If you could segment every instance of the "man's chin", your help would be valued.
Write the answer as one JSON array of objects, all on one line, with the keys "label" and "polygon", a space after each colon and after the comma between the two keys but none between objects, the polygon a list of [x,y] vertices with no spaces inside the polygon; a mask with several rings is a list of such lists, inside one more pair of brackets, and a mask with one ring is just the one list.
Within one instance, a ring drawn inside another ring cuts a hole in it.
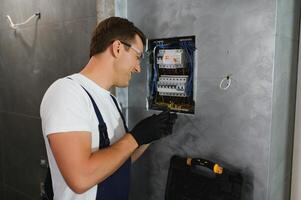
[{"label": "man's chin", "polygon": [[116,87],[123,88],[125,88],[129,86],[129,82],[125,83],[124,83],[116,85]]}]

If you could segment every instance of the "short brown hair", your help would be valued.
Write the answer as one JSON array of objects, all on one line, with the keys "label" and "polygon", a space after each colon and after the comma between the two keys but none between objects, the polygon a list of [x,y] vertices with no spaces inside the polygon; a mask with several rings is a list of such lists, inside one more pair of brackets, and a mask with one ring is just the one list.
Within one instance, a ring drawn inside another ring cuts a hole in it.
[{"label": "short brown hair", "polygon": [[143,45],[145,45],[145,41],[146,39],[144,33],[133,24],[133,23],[126,19],[118,17],[109,17],[98,24],[93,32],[90,47],[90,57],[91,57],[99,53],[100,53],[104,52],[111,43],[115,40],[120,40],[126,42],[130,42],[134,40],[136,34],[140,37],[143,43]]}]

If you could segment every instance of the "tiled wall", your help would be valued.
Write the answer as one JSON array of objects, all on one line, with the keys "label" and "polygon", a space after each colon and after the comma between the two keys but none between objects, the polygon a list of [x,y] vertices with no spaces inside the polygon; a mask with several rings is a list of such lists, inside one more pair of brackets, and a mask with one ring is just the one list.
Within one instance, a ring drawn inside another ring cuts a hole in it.
[{"label": "tiled wall", "polygon": [[[42,135],[39,114],[39,107],[43,94],[52,82],[58,78],[79,71],[88,61],[90,39],[92,30],[96,24],[96,0],[85,1],[79,0],[30,0],[26,1],[18,0],[1,0],[0,11],[0,125],[0,200],[35,200],[40,198],[40,182],[44,180],[45,170],[40,167],[40,157],[46,157]],[[22,22],[37,11],[41,12],[41,20],[35,20],[15,31],[9,28],[5,17],[8,13],[15,23]]]},{"label": "tiled wall", "polygon": [[[259,0],[252,1],[246,0],[237,1],[233,0],[216,1],[198,0],[156,0],[152,1],[130,0],[128,4],[128,18],[136,24],[146,33],[149,38],[159,38],[190,35],[196,35],[198,54],[197,91],[196,116],[180,115],[176,124],[173,135],[153,144],[141,159],[134,164],[131,199],[136,200],[153,200],[164,199],[165,188],[170,157],[174,154],[207,158],[236,168],[242,171],[246,180],[243,192],[243,200],[259,200],[276,199],[287,200],[289,192],[290,162],[290,149],[294,113],[296,66],[295,48],[298,44],[295,37],[276,37],[276,29],[278,34],[280,28],[284,35],[295,29],[293,19],[300,17],[296,12],[297,6],[293,10],[295,1]],[[140,119],[153,113],[145,110],[146,84],[146,65],[140,75],[135,75],[129,88],[129,126],[132,127]],[[231,73],[233,80],[229,89],[225,91],[219,89],[219,84],[223,76]],[[281,82],[275,83],[277,74],[284,77]],[[280,101],[277,100],[280,95]]]}]

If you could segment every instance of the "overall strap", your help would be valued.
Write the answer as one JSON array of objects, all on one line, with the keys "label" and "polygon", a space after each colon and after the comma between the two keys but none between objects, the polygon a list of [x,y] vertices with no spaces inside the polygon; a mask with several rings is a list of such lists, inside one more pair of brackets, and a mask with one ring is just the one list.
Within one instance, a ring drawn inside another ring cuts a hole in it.
[{"label": "overall strap", "polygon": [[[131,160],[129,157],[122,166],[116,170],[113,174],[97,185],[96,200],[127,200],[129,195],[130,176],[131,164]],[[92,103],[99,122],[99,149],[110,146],[110,141],[108,137],[107,129],[106,125],[98,108],[94,100],[88,91],[82,86],[81,86],[85,91],[88,95]],[[128,132],[128,129],[126,125],[124,117],[120,109],[116,99],[111,95],[115,105],[122,119],[125,130]],[[68,78],[72,80],[69,76]]]},{"label": "overall strap", "polygon": [[100,136],[99,141],[99,149],[110,146],[110,141],[108,136],[107,129],[106,125],[98,108],[94,100],[88,91],[82,86],[82,87],[88,95],[91,100],[92,103],[96,114],[98,119],[99,124],[98,125],[99,133],[102,134],[102,139]]},{"label": "overall strap", "polygon": [[[110,141],[108,136],[107,129],[106,125],[100,112],[96,104],[96,103],[88,91],[81,85],[80,85],[88,95],[93,105],[94,110],[96,114],[98,121],[99,125],[98,123],[99,134],[103,137],[99,137],[99,149],[101,149],[110,145]],[[73,80],[72,78],[68,77],[67,77],[68,79]]]},{"label": "overall strap", "polygon": [[128,133],[129,131],[127,126],[126,123],[125,119],[122,112],[121,111],[117,102],[117,101],[113,95],[110,95],[114,102],[115,106],[116,106],[119,113],[122,119],[125,131]]}]

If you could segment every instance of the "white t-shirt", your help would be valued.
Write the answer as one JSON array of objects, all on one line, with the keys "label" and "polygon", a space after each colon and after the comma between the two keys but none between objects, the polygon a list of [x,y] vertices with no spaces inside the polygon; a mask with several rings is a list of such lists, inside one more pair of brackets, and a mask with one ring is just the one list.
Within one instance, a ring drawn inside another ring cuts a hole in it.
[{"label": "white t-shirt", "polygon": [[92,151],[97,151],[99,148],[99,141],[98,120],[94,110],[93,105],[88,95],[84,90],[82,86],[88,91],[96,103],[107,127],[108,136],[110,140],[110,144],[112,144],[119,140],[125,133],[122,119],[110,95],[110,92],[102,88],[94,82],[81,74],[74,74],[69,76],[72,80],[65,77],[57,80],[49,87],[44,96],[40,108],[40,112],[42,123],[42,127],[51,173],[55,200],[89,200],[96,199],[97,185],[86,192],[82,194],[76,194],[68,187],[59,170],[49,145],[47,135],[54,133],[68,132],[73,131],[87,131],[91,133],[92,140],[91,147]]}]

